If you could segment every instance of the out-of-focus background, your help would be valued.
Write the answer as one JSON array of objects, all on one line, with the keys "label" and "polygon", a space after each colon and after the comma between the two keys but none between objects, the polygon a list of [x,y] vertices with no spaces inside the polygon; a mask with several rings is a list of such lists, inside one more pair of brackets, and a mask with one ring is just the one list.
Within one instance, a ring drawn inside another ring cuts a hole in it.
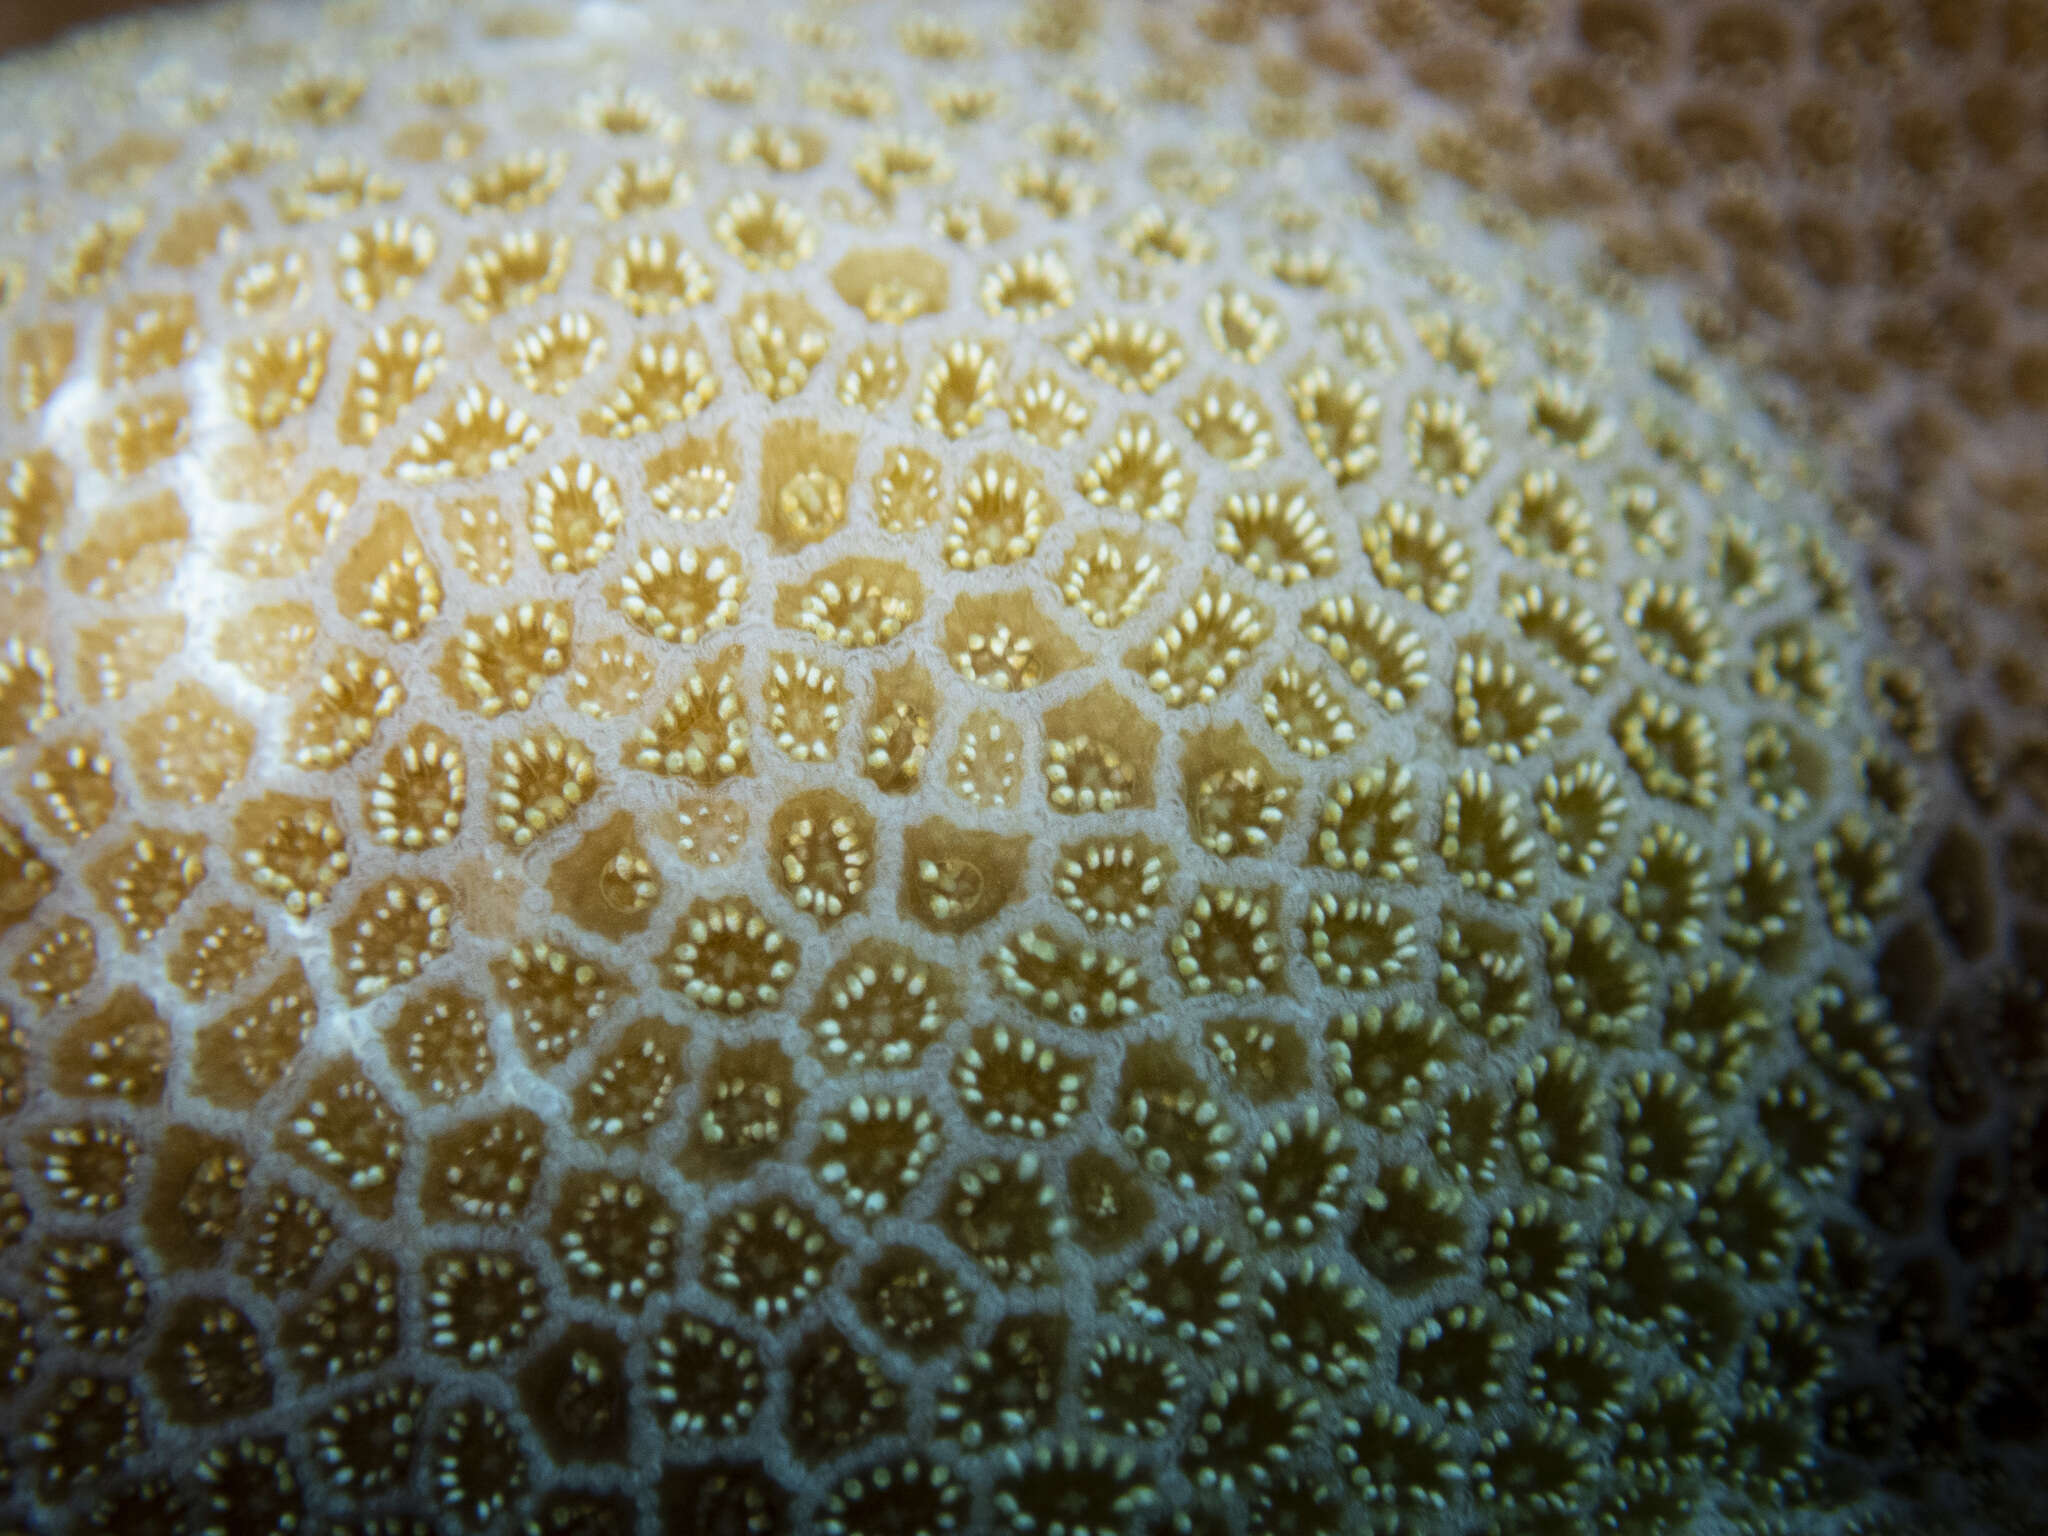
[{"label": "out-of-focus background", "polygon": [[166,0],[0,0],[0,54],[48,40],[69,27],[129,12],[161,7]]}]

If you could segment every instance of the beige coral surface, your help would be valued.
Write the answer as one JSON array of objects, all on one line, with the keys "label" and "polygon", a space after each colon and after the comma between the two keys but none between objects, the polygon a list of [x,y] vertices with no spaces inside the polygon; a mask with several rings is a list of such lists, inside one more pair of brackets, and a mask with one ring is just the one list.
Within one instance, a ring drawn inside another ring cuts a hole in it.
[{"label": "beige coral surface", "polygon": [[[2048,1108],[2048,745],[2041,678],[2039,245],[2025,230],[2045,125],[2004,133],[2048,47],[2029,6],[1380,4],[1286,15],[1054,1],[968,6],[344,3],[224,7],[87,34],[0,76],[0,1530],[266,1533],[1729,1532],[2025,1529],[2048,1424]],[[1881,221],[1874,293],[1846,223],[1905,200],[1954,250]],[[1947,160],[1914,109],[1959,102]],[[1797,153],[1740,151],[1768,117]]]}]

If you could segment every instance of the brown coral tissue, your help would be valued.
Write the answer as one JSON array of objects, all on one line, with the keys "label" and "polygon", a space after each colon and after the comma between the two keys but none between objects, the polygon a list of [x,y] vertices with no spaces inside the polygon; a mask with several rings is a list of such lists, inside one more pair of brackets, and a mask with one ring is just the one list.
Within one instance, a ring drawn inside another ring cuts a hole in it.
[{"label": "brown coral tissue", "polygon": [[0,1536],[691,1536],[2012,1533],[2036,1528],[2048,1408],[2048,482],[2038,447],[2048,396],[2048,8],[2035,1],[1236,3],[338,0],[187,8],[84,29],[0,72]]}]

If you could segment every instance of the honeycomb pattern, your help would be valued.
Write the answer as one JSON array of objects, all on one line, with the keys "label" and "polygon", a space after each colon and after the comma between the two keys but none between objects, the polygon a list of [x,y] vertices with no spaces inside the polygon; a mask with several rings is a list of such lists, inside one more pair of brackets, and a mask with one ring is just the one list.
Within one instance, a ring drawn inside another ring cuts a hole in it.
[{"label": "honeycomb pattern", "polygon": [[2025,217],[2043,148],[2018,111],[2048,52],[2033,4],[1658,7],[1642,0],[1153,9],[1046,0],[966,11],[337,4],[118,27],[2,70],[0,268],[0,1529],[378,1532],[1859,1531],[2023,1528],[2047,1410],[2048,775],[2037,484],[1999,435],[2048,399]]}]

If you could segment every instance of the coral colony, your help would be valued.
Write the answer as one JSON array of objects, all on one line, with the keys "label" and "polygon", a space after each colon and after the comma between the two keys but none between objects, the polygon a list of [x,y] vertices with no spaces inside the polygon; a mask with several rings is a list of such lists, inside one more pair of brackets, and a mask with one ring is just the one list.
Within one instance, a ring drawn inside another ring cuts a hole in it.
[{"label": "coral colony", "polygon": [[2048,7],[2020,0],[1705,5],[1616,0],[1174,6],[1067,0],[947,7],[346,0],[197,10],[87,33],[0,68],[0,1529],[29,1536],[776,1536],[2017,1532],[2037,1520],[2048,1418],[2048,671],[2044,673]]}]

